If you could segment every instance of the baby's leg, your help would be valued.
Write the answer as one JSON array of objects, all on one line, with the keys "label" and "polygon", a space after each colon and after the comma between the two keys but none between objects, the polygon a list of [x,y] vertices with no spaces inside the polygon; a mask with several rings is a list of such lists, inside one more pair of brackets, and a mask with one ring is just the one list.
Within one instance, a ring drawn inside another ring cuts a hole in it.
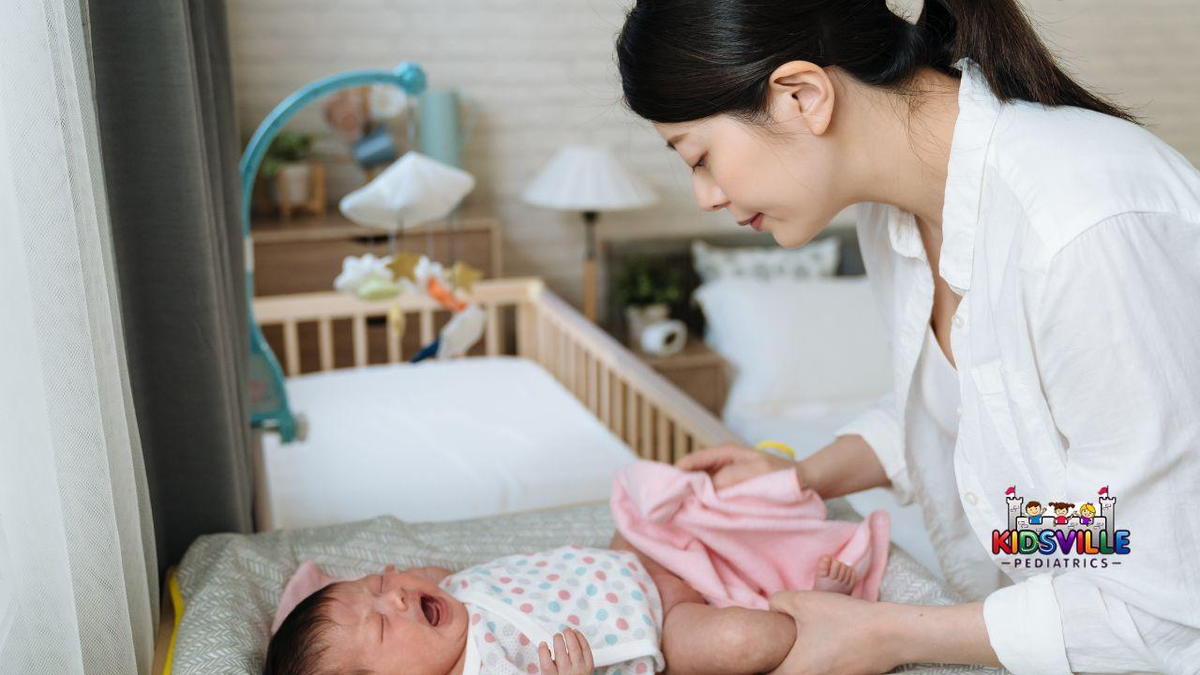
[{"label": "baby's leg", "polygon": [[718,608],[705,604],[684,602],[675,606],[665,618],[662,640],[662,650],[667,663],[667,672],[691,675],[749,675],[771,671],[781,664],[793,646],[796,635],[796,623],[790,616],[778,612],[746,609],[737,607]]},{"label": "baby's leg", "polygon": [[662,645],[668,673],[739,675],[766,672],[778,666],[790,651],[795,639],[795,621],[789,616],[781,613],[732,607],[718,608],[708,605],[701,595],[677,576],[632,546],[617,533],[611,543],[610,548],[634,552],[652,578],[662,599],[664,618]]}]

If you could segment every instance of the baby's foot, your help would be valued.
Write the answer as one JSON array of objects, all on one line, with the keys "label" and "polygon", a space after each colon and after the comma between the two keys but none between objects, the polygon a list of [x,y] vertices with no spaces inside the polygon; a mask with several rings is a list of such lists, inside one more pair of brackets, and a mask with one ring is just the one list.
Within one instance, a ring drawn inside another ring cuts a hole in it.
[{"label": "baby's foot", "polygon": [[849,594],[857,581],[857,574],[853,568],[827,555],[823,555],[819,560],[816,579],[813,590],[845,594]]}]

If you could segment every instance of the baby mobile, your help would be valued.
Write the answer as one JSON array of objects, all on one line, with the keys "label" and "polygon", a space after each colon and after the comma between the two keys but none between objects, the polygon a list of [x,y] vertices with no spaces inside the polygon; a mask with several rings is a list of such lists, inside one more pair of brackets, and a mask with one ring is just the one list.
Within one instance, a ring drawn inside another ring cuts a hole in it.
[{"label": "baby mobile", "polygon": [[[386,128],[386,119],[400,111],[408,111],[410,97],[425,92],[426,76],[418,64],[404,61],[391,70],[357,70],[338,73],[304,85],[277,104],[256,128],[240,159],[242,233],[248,251],[252,246],[250,208],[255,181],[270,145],[291,118],[311,102],[329,97],[325,118],[352,148],[354,158],[372,180],[365,186],[346,196],[340,204],[344,215],[361,224],[381,228],[389,233],[389,255],[379,260],[370,255],[346,260],[335,285],[340,290],[373,300],[387,300],[405,292],[425,293],[454,314],[435,340],[423,348],[415,360],[431,357],[445,358],[465,353],[482,336],[485,314],[470,302],[468,294],[481,273],[459,262],[448,270],[424,256],[396,252],[395,233],[449,216],[475,184],[471,174],[412,150],[398,159],[395,145]],[[249,360],[247,366],[247,387],[250,393],[250,421],[253,427],[276,430],[285,444],[304,436],[303,416],[291,410],[282,371],[254,315],[254,257],[247,256],[245,289],[249,322]],[[394,307],[389,319],[395,335],[402,332],[403,316]],[[410,148],[413,144],[413,116],[408,114]]]},{"label": "baby mobile", "polygon": [[[395,236],[405,230],[445,218],[474,186],[474,178],[466,172],[411,150],[366,185],[346,195],[339,203],[339,208],[346,217],[362,226],[377,228],[388,232],[390,254],[381,258],[368,253],[360,257],[350,256],[344,259],[342,272],[334,282],[335,289],[368,300],[386,301],[404,293],[423,293],[451,312],[452,316],[432,343],[423,347],[412,359],[414,363],[430,357],[449,358],[465,354],[483,335],[486,314],[477,304],[469,302],[469,292],[483,274],[460,261],[448,269],[424,255],[396,251]],[[395,340],[404,332],[404,315],[394,305],[389,315],[390,338]]]}]

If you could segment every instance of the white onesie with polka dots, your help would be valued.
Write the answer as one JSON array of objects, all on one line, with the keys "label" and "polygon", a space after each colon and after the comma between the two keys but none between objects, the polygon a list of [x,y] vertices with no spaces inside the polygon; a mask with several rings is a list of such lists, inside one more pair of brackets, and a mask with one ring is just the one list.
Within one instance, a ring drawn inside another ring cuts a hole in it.
[{"label": "white onesie with polka dots", "polygon": [[631,675],[661,672],[666,664],[659,647],[663,621],[661,600],[654,582],[633,552],[568,546],[542,552],[511,555],[468,568],[445,578],[439,585],[467,607],[469,615],[465,675],[492,674],[516,675],[539,672],[538,644],[544,641],[553,649],[553,635],[571,626],[584,634],[591,646],[596,673],[604,675]]}]

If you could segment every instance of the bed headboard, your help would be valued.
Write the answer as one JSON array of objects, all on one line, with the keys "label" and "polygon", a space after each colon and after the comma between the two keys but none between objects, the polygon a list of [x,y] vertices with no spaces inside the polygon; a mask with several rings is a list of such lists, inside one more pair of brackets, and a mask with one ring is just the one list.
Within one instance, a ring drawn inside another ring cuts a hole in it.
[{"label": "bed headboard", "polygon": [[[666,267],[679,269],[683,280],[682,299],[671,308],[673,317],[683,320],[694,335],[703,335],[704,318],[700,308],[691,301],[691,294],[701,283],[692,263],[691,244],[695,240],[722,247],[778,247],[772,234],[765,232],[743,232],[727,234],[672,235],[668,237],[603,242],[604,281],[606,298],[603,326],[613,335],[625,336],[625,314],[615,291],[617,282],[626,266],[633,261],[650,259]],[[855,228],[851,225],[832,225],[819,232],[814,241],[834,237],[840,240],[840,258],[836,276],[857,276],[865,273]]]}]

